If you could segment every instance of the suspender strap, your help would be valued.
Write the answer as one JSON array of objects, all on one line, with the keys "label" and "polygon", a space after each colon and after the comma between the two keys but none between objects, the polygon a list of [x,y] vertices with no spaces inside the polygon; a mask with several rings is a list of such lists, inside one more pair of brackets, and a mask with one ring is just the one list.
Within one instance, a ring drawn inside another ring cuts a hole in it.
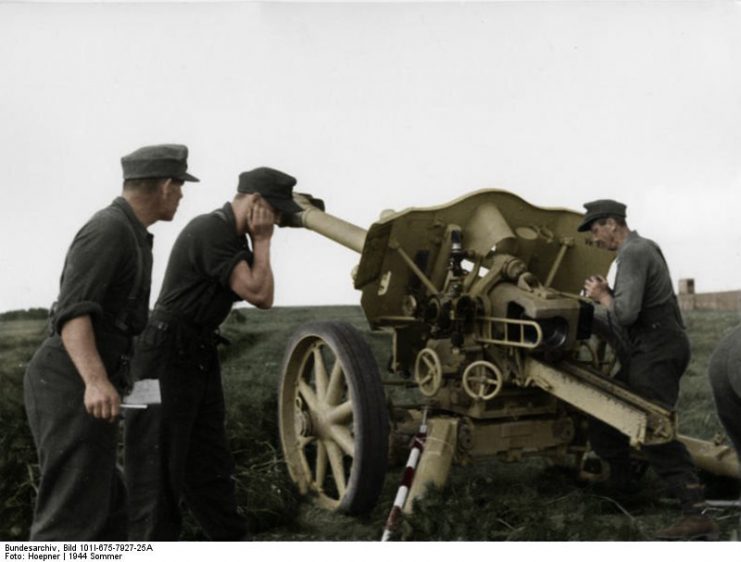
[{"label": "suspender strap", "polygon": [[125,217],[119,219],[127,228],[131,235],[133,241],[136,254],[136,269],[135,278],[131,290],[123,307],[116,316],[114,320],[114,325],[120,330],[127,333],[129,330],[128,320],[132,313],[139,295],[141,292],[144,275],[144,256],[135,232],[133,227]]}]

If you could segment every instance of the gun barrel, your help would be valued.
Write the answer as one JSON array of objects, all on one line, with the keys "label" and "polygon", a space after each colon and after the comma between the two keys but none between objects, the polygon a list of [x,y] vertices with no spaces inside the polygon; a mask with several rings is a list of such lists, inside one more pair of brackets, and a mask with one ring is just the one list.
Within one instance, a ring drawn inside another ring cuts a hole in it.
[{"label": "gun barrel", "polygon": [[312,205],[305,199],[295,193],[294,198],[304,210],[296,215],[296,219],[301,227],[314,231],[358,253],[362,253],[363,248],[367,233],[365,229],[331,215]]}]

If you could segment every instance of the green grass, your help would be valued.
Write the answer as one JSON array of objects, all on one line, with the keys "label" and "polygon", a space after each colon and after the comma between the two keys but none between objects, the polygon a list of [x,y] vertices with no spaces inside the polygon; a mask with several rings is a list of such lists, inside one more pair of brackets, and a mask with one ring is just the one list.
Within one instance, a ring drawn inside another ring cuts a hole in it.
[{"label": "green grass", "polygon": [[[393,467],[387,475],[383,492],[376,508],[362,517],[350,517],[318,508],[298,497],[288,478],[278,445],[277,394],[281,364],[287,341],[297,325],[319,319],[343,320],[359,328],[370,342],[382,373],[390,355],[390,335],[370,333],[359,306],[312,308],[277,308],[267,312],[244,308],[234,312],[221,331],[233,344],[222,348],[223,377],[227,402],[227,430],[237,467],[238,497],[256,540],[267,541],[353,540],[378,541],[399,483],[401,467]],[[577,484],[570,473],[536,457],[515,463],[487,461],[468,466],[455,466],[444,490],[433,490],[415,504],[415,516],[403,519],[398,539],[420,541],[440,540],[539,541],[645,540],[658,528],[676,517],[676,505],[664,497],[661,484],[649,471],[642,494],[630,501],[617,502],[592,487]],[[22,400],[22,377],[26,364],[45,334],[44,320],[16,315],[0,318],[0,382],[4,391],[0,404],[0,540],[21,540],[27,537],[37,476],[36,456],[27,427]],[[679,407],[681,432],[708,439],[722,432],[715,413],[706,378],[708,358],[720,336],[740,321],[737,313],[693,312],[687,315],[688,330],[693,343],[693,359],[683,381]],[[737,526],[737,514],[716,512],[726,540]],[[187,516],[184,537],[195,541],[204,537]]]},{"label": "green grass", "polygon": [[23,389],[22,380],[26,365],[46,333],[46,321],[37,319],[0,320],[0,386],[2,393],[0,400],[0,503],[0,540],[26,539],[31,519],[31,511],[36,491],[34,487],[38,478],[35,452],[23,405]]},{"label": "green grass", "polygon": [[741,320],[738,312],[709,312],[695,311],[684,315],[692,346],[692,358],[683,378],[680,397],[677,408],[680,413],[680,432],[690,434],[695,437],[709,439],[723,432],[712,403],[711,392],[707,374],[709,359],[718,341]]}]

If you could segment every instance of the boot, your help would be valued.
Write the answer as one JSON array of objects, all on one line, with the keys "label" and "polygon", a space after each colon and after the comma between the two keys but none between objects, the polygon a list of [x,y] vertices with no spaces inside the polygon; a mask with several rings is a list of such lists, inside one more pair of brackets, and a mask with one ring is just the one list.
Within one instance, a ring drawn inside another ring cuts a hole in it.
[{"label": "boot", "polygon": [[655,535],[656,540],[673,540],[677,541],[684,540],[688,541],[693,540],[717,540],[719,537],[719,528],[716,522],[709,516],[701,514],[686,515],[669,527],[659,530]]},{"label": "boot", "polygon": [[618,461],[611,461],[609,464],[609,477],[607,481],[608,485],[619,495],[625,497],[630,497],[638,494],[641,490],[637,475],[629,459],[625,459]]}]

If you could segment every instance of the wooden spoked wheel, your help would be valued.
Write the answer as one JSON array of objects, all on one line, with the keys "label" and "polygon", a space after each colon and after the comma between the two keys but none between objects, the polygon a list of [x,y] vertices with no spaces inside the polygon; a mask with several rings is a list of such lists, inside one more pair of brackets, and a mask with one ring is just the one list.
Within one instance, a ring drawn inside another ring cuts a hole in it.
[{"label": "wooden spoked wheel", "polygon": [[386,473],[389,425],[383,389],[375,360],[369,347],[358,331],[348,324],[337,322],[317,322],[301,326],[294,335],[287,348],[279,394],[279,420],[281,443],[289,473],[302,495],[311,497],[323,508],[361,514],[371,509],[380,494]]}]

